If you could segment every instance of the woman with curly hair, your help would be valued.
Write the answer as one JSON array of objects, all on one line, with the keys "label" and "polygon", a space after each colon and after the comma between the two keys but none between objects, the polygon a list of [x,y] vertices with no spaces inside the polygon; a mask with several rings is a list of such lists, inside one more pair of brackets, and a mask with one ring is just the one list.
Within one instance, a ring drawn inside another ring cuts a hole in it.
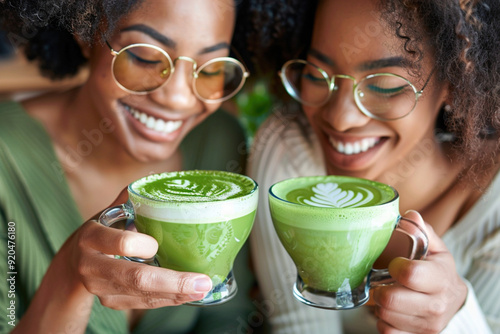
[{"label": "woman with curly hair", "polygon": [[[287,92],[300,106],[288,101],[278,108],[260,129],[254,141],[250,158],[250,173],[264,190],[279,180],[300,176],[337,174],[381,181],[395,187],[400,194],[400,210],[405,216],[422,224],[429,235],[429,252],[424,260],[412,260],[393,256],[388,268],[396,284],[374,288],[368,305],[349,311],[334,312],[306,306],[293,299],[291,290],[297,270],[277,238],[270,216],[266,193],[261,195],[259,211],[251,238],[252,251],[259,283],[268,303],[269,315],[275,333],[398,333],[500,333],[500,285],[496,282],[500,272],[500,33],[500,3],[496,0],[461,1],[365,0],[320,0],[315,15],[312,37],[296,47],[296,56],[282,58],[280,75]],[[271,19],[268,30],[280,31],[287,23]],[[392,255],[403,242],[394,240],[390,244]],[[293,38],[296,31],[285,31],[281,39]]]},{"label": "woman with curly hair", "polygon": [[[252,284],[252,277],[243,251],[235,264],[235,275],[238,279],[239,292],[233,300],[214,309],[185,306],[162,308],[201,299],[211,288],[212,282],[207,275],[175,271],[117,259],[105,254],[151,258],[159,247],[154,239],[142,234],[105,227],[90,218],[114,200],[127,184],[148,174],[189,169],[243,170],[245,137],[241,127],[235,118],[219,109],[222,102],[233,96],[243,85],[248,72],[240,61],[229,57],[239,1],[170,0],[114,1],[0,0],[1,17],[10,40],[18,42],[30,59],[37,61],[43,73],[55,79],[74,75],[82,65],[88,66],[89,78],[80,86],[67,91],[44,94],[19,102],[0,103],[0,226],[3,282],[0,286],[0,305],[9,315],[0,322],[0,333],[12,329],[17,333],[141,333],[218,333],[249,330],[248,316],[254,309],[248,294]],[[115,203],[123,203],[127,199],[122,196]]]}]

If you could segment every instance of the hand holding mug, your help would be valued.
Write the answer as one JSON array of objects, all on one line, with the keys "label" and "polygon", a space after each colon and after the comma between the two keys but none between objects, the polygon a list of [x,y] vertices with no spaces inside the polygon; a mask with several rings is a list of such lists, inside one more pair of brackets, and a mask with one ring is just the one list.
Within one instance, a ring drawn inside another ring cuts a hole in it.
[{"label": "hand holding mug", "polygon": [[131,183],[128,187],[129,200],[123,204],[106,209],[99,218],[99,222],[106,227],[124,220],[134,223],[138,231],[152,237],[157,241],[158,249],[147,257],[120,253],[114,253],[132,261],[144,262],[177,271],[203,273],[211,279],[212,288],[206,296],[188,304],[197,305],[216,305],[230,300],[237,292],[237,284],[232,272],[233,263],[239,251],[248,237],[252,228],[256,211],[258,198],[258,187],[255,181],[248,177],[238,174],[220,171],[210,171],[194,170],[150,175]]},{"label": "hand holding mug", "polygon": [[417,260],[411,261],[404,258],[395,258],[389,265],[389,272],[397,284],[375,288],[373,298],[376,304],[375,313],[378,318],[377,328],[381,333],[401,331],[415,333],[440,333],[464,303],[467,293],[467,287],[456,271],[453,258],[440,238],[435,233],[430,225],[426,225],[418,213],[414,211],[410,211],[404,216],[424,226],[429,238],[429,248],[427,257],[423,260]]},{"label": "hand holding mug", "polygon": [[[81,281],[88,291],[98,297],[103,305],[115,309],[137,309],[154,308],[177,305],[203,298],[211,288],[211,279],[205,275],[196,273],[180,272],[133,262],[114,259],[113,255],[148,258],[154,256],[158,248],[156,240],[150,236],[144,234],[105,227],[94,220],[90,220],[84,224],[73,234],[68,245],[71,251],[72,265],[79,281]],[[127,197],[127,193],[124,189],[113,205],[123,202]]]}]

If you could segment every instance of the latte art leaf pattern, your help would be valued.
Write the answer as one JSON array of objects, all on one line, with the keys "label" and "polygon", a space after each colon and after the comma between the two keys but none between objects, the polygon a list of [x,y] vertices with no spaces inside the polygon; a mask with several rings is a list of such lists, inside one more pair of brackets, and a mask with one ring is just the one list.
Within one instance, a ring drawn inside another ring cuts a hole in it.
[{"label": "latte art leaf pattern", "polygon": [[309,198],[298,198],[299,201],[311,206],[322,207],[344,208],[351,207],[360,207],[370,202],[375,197],[371,190],[360,185],[355,186],[358,191],[348,190],[344,190],[336,183],[328,182],[330,183],[320,183],[311,188],[314,195]]}]

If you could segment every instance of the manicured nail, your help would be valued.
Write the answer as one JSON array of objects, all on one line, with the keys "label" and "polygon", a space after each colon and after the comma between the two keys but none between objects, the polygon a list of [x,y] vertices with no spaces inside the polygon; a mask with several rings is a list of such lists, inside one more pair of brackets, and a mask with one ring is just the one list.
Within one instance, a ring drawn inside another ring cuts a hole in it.
[{"label": "manicured nail", "polygon": [[196,292],[205,293],[209,291],[210,291],[212,284],[210,279],[208,278],[197,278],[194,282],[194,283],[193,287]]}]

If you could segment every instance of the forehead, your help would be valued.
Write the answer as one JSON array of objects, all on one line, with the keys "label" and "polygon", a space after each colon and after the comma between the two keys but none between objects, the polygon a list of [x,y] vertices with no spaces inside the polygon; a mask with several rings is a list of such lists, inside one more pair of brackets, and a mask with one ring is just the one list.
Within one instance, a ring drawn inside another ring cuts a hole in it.
[{"label": "forehead", "polygon": [[330,57],[337,66],[353,65],[372,60],[393,57],[404,57],[401,40],[391,33],[377,11],[377,0],[322,0],[319,5],[316,15],[312,44],[312,48]]},{"label": "forehead", "polygon": [[191,40],[198,42],[201,40],[207,41],[203,44],[209,44],[215,41],[226,40],[230,40],[234,29],[235,9],[235,0],[218,0],[214,1],[198,0],[146,0],[137,8],[120,22],[119,29],[122,29],[130,25],[139,24],[145,24],[173,39],[178,43]]}]

